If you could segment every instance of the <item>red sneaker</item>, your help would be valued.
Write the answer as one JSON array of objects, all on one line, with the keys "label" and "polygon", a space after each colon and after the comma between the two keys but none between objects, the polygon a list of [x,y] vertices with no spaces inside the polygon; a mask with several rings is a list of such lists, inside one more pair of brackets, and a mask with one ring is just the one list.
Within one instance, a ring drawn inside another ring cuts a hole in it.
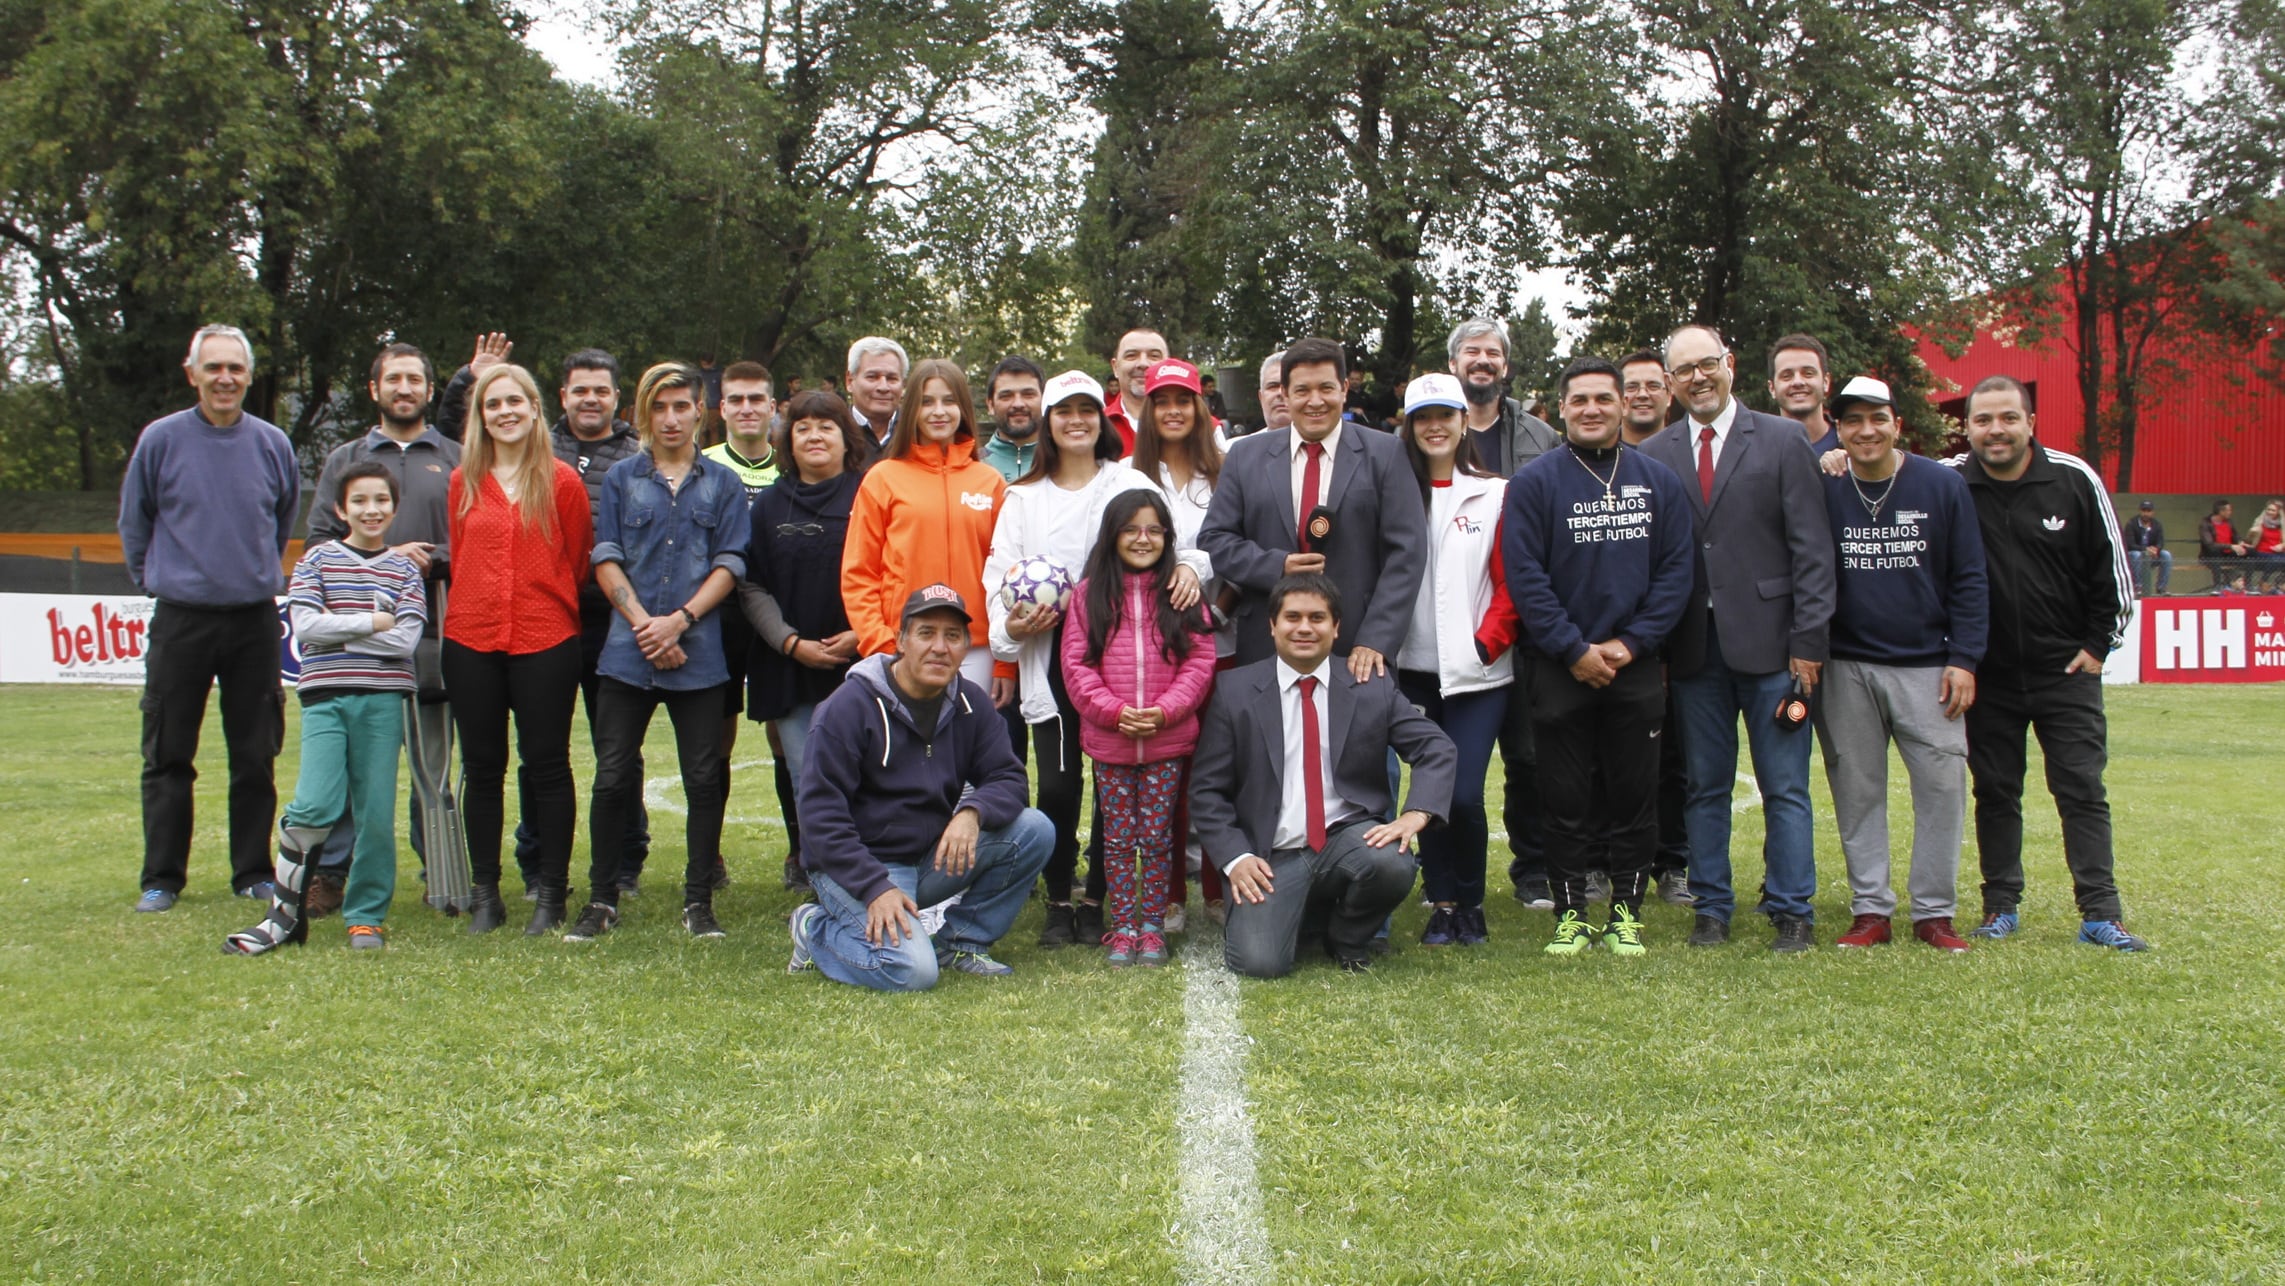
[{"label": "red sneaker", "polygon": [[1914,934],[1922,942],[1942,950],[1955,953],[1963,953],[1971,950],[1971,944],[1956,932],[1949,917],[1938,917],[1914,922]]},{"label": "red sneaker", "polygon": [[1850,930],[1836,939],[1835,946],[1845,948],[1860,948],[1892,942],[1892,927],[1888,917],[1866,914],[1854,916]]}]

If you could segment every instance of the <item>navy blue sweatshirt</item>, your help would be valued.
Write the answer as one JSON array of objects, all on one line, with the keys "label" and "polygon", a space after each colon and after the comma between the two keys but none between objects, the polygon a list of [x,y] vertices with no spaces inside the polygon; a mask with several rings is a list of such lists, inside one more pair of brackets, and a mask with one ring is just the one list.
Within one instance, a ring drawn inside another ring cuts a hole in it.
[{"label": "navy blue sweatshirt", "polygon": [[[1973,498],[1958,472],[1925,458],[1908,455],[1890,482],[1873,483],[1822,475],[1830,521],[1839,554],[1837,606],[1831,624],[1831,654],[1834,658],[1902,667],[1953,666],[1973,672],[1985,654],[1989,636],[1989,596],[1984,547]],[[1865,497],[1879,501],[1877,517],[1867,508]]]},{"label": "navy blue sweatshirt", "polygon": [[1028,784],[1024,768],[1014,756],[1005,721],[980,687],[960,679],[943,694],[934,737],[925,742],[889,672],[893,656],[878,653],[855,664],[847,680],[817,707],[797,792],[803,865],[830,878],[863,905],[893,887],[886,865],[916,866],[928,862],[957,808],[974,807],[984,832],[1012,825],[1027,804]]},{"label": "navy blue sweatshirt", "polygon": [[1567,443],[1524,466],[1509,484],[1504,507],[1502,551],[1508,590],[1527,638],[1544,653],[1568,666],[1578,660],[1590,644],[1616,638],[1640,660],[1659,649],[1681,619],[1693,585],[1691,509],[1681,481],[1669,468],[1632,447],[1583,452]]},{"label": "navy blue sweatshirt", "polygon": [[286,589],[283,556],[299,513],[300,470],[288,437],[272,424],[247,413],[229,428],[216,428],[195,407],[154,420],[140,434],[122,482],[118,526],[132,583],[154,598],[189,606],[216,608],[267,604]]}]

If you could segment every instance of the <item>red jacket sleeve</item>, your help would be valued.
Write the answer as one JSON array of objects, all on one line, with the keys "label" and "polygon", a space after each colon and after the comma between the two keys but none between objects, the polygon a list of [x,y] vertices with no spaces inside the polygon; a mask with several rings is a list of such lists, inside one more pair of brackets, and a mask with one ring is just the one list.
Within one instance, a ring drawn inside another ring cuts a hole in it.
[{"label": "red jacket sleeve", "polygon": [[1480,657],[1487,666],[1514,645],[1520,634],[1520,619],[1507,588],[1502,543],[1505,516],[1496,528],[1490,559],[1492,597],[1475,637]]}]

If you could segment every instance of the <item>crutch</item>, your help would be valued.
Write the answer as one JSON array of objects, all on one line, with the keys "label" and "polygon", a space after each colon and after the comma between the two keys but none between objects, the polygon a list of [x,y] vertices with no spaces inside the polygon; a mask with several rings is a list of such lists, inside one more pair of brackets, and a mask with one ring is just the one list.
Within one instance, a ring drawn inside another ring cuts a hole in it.
[{"label": "crutch", "polygon": [[446,604],[446,586],[441,580],[432,587],[432,615],[437,627],[434,637],[424,633],[415,650],[417,692],[405,699],[405,731],[414,792],[421,810],[427,879],[426,902],[449,915],[456,915],[471,902],[472,878],[456,793],[453,730],[441,669],[441,640]]}]

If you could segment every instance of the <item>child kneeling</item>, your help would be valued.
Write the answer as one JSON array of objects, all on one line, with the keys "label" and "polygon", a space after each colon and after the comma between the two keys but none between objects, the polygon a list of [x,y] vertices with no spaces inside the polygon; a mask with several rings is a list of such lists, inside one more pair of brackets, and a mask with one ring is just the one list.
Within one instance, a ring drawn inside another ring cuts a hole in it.
[{"label": "child kneeling", "polygon": [[226,937],[225,952],[254,956],[308,936],[303,900],[311,870],[311,854],[346,810],[354,817],[356,835],[342,909],[351,948],[378,949],[394,886],[396,855],[393,821],[406,700],[417,692],[412,656],[423,631],[427,608],[422,573],[407,557],[391,552],[384,540],[398,498],[394,479],[381,464],[367,460],[345,469],[333,502],[349,530],[345,539],[309,548],[295,569],[289,591],[289,614],[302,659],[297,691],[303,707],[300,768],[295,793],[281,820],[273,902],[262,923]]},{"label": "child kneeling", "polygon": [[1174,528],[1165,498],[1152,490],[1122,492],[1110,501],[1082,583],[1075,588],[1062,642],[1066,685],[1081,722],[1080,745],[1096,763],[1096,790],[1104,833],[1102,852],[1107,866],[1108,960],[1113,966],[1162,964],[1167,952],[1163,931],[1170,864],[1177,854],[1174,821],[1188,757],[1196,744],[1199,711],[1211,688],[1216,650],[1207,617],[1199,607],[1177,612],[1168,600],[1168,578],[1176,566]]}]

